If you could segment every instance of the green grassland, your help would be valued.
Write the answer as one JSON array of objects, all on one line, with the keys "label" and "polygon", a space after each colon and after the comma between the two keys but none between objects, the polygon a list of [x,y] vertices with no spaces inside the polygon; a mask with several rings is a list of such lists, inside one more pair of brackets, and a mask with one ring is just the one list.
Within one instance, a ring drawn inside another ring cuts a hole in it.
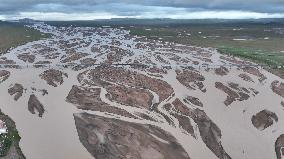
[{"label": "green grassland", "polygon": [[0,54],[2,54],[12,47],[15,47],[26,43],[32,41],[38,40],[42,38],[46,38],[50,35],[46,34],[42,34],[42,33],[38,31],[24,26],[24,25],[16,23],[0,22]]},{"label": "green grassland", "polygon": [[[215,47],[231,47],[254,48],[257,50],[261,49],[274,52],[284,51],[284,47],[283,45],[284,39],[284,35],[279,34],[271,30],[273,28],[267,28],[263,26],[251,26],[247,28],[243,28],[242,30],[235,30],[240,28],[238,27],[201,26],[190,26],[185,28],[183,27],[166,27],[162,28],[150,27],[138,27],[130,28],[132,34],[144,36],[151,38],[155,38],[157,37],[165,39],[163,40],[175,41],[181,43],[191,44],[193,45]],[[242,41],[235,41],[232,39],[239,39],[242,38],[247,38],[250,40]],[[263,39],[267,37],[270,39]],[[268,29],[270,31],[264,31]],[[150,29],[152,30],[145,30]]]},{"label": "green grassland", "polygon": [[4,114],[0,111],[0,119],[5,122],[8,132],[7,134],[1,134],[0,137],[0,142],[1,146],[0,151],[0,159],[1,157],[5,157],[9,158],[9,157],[13,158],[24,159],[25,157],[21,151],[20,147],[19,146],[19,142],[21,138],[19,135],[15,125],[15,122],[10,118],[8,116]]},{"label": "green grassland", "polygon": [[[177,42],[183,44],[189,44],[197,46],[209,47],[213,47],[218,49],[222,53],[229,54],[245,58],[262,64],[273,65],[284,65],[284,35],[277,32],[275,28],[278,28],[282,26],[257,25],[227,26],[216,25],[212,24],[212,25],[191,25],[184,27],[134,27],[130,28],[131,34],[136,35],[145,36],[149,38],[156,39],[161,38],[164,40]],[[247,39],[245,40],[235,40],[237,39]]]}]

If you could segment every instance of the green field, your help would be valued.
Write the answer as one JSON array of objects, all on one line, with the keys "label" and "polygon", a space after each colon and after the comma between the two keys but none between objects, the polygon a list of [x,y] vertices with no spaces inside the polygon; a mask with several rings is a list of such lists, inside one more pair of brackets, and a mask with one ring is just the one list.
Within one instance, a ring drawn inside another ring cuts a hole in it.
[{"label": "green field", "polygon": [[0,54],[2,54],[12,47],[15,47],[26,43],[32,41],[38,40],[42,38],[46,38],[50,35],[44,34],[36,30],[28,28],[23,25],[16,23],[14,23],[0,22]]},{"label": "green field", "polygon": [[21,138],[19,135],[14,121],[6,115],[4,114],[0,111],[0,119],[5,122],[8,132],[7,134],[1,134],[0,137],[1,148],[0,149],[0,158],[3,157],[15,157],[19,159],[24,159],[25,157],[21,151],[20,147],[19,146],[19,142]]},{"label": "green field", "polygon": [[256,25],[236,25],[224,26],[217,24],[212,24],[210,25],[191,25],[179,27],[151,27],[147,26],[141,27],[134,27],[130,28],[131,34],[136,35],[145,36],[151,39],[161,39],[167,41],[172,41],[183,44],[188,44],[197,46],[208,47],[213,47],[218,49],[220,53],[228,54],[248,59],[257,63],[265,65],[269,65],[275,67],[280,65],[284,67],[284,34],[279,33],[277,28],[281,28],[283,26],[266,25],[262,24]]}]

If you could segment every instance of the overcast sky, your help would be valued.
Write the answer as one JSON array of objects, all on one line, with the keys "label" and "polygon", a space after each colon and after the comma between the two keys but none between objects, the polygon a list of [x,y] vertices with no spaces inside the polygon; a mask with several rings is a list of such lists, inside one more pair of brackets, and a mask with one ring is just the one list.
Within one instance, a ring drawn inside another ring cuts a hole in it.
[{"label": "overcast sky", "polygon": [[187,19],[221,18],[226,19],[236,19],[259,18],[284,18],[284,0],[0,0],[0,19],[9,20],[23,18],[31,18],[39,20],[89,20],[98,19],[121,18],[164,18]]}]

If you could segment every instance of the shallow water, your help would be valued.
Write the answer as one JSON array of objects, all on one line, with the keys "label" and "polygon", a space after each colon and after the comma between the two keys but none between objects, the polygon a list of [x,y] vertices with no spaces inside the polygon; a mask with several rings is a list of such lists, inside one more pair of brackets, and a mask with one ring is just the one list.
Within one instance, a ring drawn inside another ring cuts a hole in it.
[{"label": "shallow water", "polygon": [[[76,129],[74,120],[73,113],[79,112],[74,105],[65,102],[65,99],[73,85],[77,83],[76,76],[76,72],[72,71],[67,71],[69,78],[60,86],[56,88],[47,85],[44,80],[40,79],[38,75],[44,71],[43,69],[26,69],[16,70],[11,70],[11,75],[9,79],[1,84],[0,85],[0,107],[3,112],[11,117],[16,123],[17,128],[21,137],[20,146],[27,159],[60,159],[65,158],[72,159],[76,159],[80,158],[89,159],[93,158],[87,151],[80,142]],[[31,87],[42,89],[47,89],[49,94],[44,96],[39,93],[35,93],[44,106],[47,111],[43,114],[43,118],[39,118],[36,114],[31,114],[28,110],[28,103],[29,95],[34,91],[31,91]],[[27,93],[20,98],[18,102],[14,101],[12,96],[9,95],[7,91],[10,85],[16,83],[23,84],[24,88],[28,88]]]}]

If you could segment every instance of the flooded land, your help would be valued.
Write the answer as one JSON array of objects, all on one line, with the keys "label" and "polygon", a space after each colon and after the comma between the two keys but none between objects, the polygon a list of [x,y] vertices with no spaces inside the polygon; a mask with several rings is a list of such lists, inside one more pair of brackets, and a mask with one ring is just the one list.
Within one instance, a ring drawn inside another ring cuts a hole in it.
[{"label": "flooded land", "polygon": [[133,35],[130,30],[123,28],[95,27],[57,27],[41,23],[35,23],[26,26],[51,36],[44,39],[32,41],[9,50],[0,57],[0,110],[13,120],[20,137],[19,143],[13,143],[11,151],[18,152],[19,158],[36,159],[76,159],[80,158],[89,159],[93,158],[100,159],[114,158],[135,159],[238,159],[244,158],[253,159],[281,159],[284,153],[283,149],[284,145],[284,80],[251,61],[247,61],[234,56],[222,54],[214,47],[200,47],[166,40],[149,38],[145,36]]}]

